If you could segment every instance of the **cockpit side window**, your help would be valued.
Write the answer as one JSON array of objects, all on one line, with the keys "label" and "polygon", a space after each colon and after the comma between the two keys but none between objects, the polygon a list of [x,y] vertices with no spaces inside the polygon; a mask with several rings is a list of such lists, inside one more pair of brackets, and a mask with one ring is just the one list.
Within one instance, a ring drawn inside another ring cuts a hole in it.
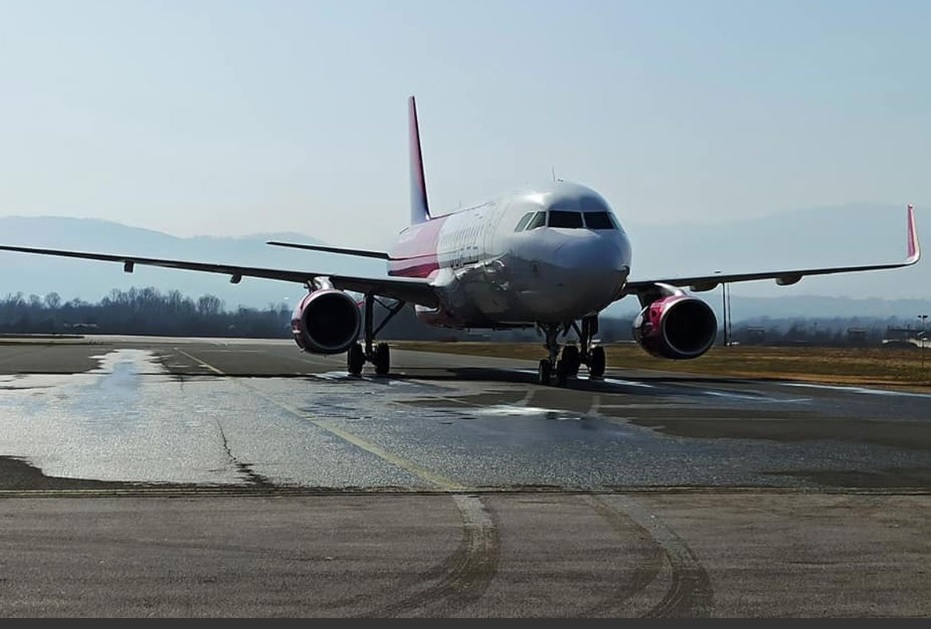
[{"label": "cockpit side window", "polygon": [[612,215],[608,212],[586,212],[584,214],[585,224],[588,229],[597,230],[606,230],[619,229],[617,224]]},{"label": "cockpit side window", "polygon": [[583,228],[583,222],[581,213],[568,211],[556,210],[549,211],[549,227],[562,228]]},{"label": "cockpit side window", "polygon": [[535,214],[531,212],[526,214],[521,218],[514,231],[517,232],[523,231],[526,227],[528,223]]},{"label": "cockpit side window", "polygon": [[538,211],[533,217],[531,221],[527,224],[526,229],[530,230],[545,226],[546,224],[546,211]]}]

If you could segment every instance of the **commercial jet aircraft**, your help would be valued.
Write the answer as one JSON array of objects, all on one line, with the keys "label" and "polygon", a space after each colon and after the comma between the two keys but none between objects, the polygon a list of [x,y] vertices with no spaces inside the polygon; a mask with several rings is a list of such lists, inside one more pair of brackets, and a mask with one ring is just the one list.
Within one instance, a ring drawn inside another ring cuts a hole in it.
[{"label": "commercial jet aircraft", "polygon": [[[135,265],[148,265],[229,275],[233,284],[248,276],[299,283],[308,291],[294,309],[291,326],[295,342],[305,352],[320,354],[346,353],[349,374],[359,375],[368,361],[379,375],[390,370],[389,344],[374,340],[385,324],[408,303],[420,319],[435,326],[476,329],[539,328],[548,355],[539,361],[538,382],[562,385],[585,365],[590,378],[600,378],[605,372],[605,349],[596,342],[599,313],[615,301],[631,295],[639,300],[641,311],[633,323],[635,339],[647,353],[669,359],[695,359],[708,351],[716,338],[717,320],[710,306],[685,290],[708,291],[723,283],[773,279],[780,285],[794,284],[804,276],[897,268],[916,264],[920,256],[913,206],[907,206],[907,257],[902,262],[839,267],[639,279],[632,276],[632,243],[606,200],[589,187],[563,182],[512,193],[449,214],[433,214],[428,202],[415,100],[409,97],[410,225],[400,233],[395,247],[387,252],[270,241],[273,245],[385,259],[387,277],[360,277],[316,272],[2,245],[0,250],[116,262],[132,273]],[[375,328],[373,314],[375,300],[388,307],[387,314]],[[570,330],[576,333],[577,343],[567,341]],[[348,293],[362,294],[361,301]]]}]

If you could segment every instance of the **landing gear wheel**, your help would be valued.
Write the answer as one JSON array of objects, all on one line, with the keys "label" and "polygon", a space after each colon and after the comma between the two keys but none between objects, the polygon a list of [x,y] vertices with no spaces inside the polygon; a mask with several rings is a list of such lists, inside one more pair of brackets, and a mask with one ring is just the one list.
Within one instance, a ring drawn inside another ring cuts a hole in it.
[{"label": "landing gear wheel", "polygon": [[558,386],[565,386],[568,378],[570,365],[568,365],[564,358],[556,363],[556,381]]},{"label": "landing gear wheel", "polygon": [[540,361],[538,369],[538,380],[539,384],[547,386],[550,384],[552,372],[552,366],[549,360],[544,359]]},{"label": "landing gear wheel", "polygon": [[381,342],[376,345],[372,362],[374,364],[376,374],[383,375],[389,373],[390,363],[390,351],[389,346],[386,342]]},{"label": "landing gear wheel", "polygon": [[349,349],[347,353],[347,362],[348,372],[352,375],[360,376],[365,360],[365,358],[362,346],[358,343],[354,343]]},{"label": "landing gear wheel", "polygon": [[573,345],[566,345],[562,351],[562,362],[565,366],[566,375],[573,377],[577,375],[581,364],[579,348]]},{"label": "landing gear wheel", "polygon": [[604,376],[606,361],[604,348],[600,346],[592,348],[589,365],[590,378],[600,378]]}]

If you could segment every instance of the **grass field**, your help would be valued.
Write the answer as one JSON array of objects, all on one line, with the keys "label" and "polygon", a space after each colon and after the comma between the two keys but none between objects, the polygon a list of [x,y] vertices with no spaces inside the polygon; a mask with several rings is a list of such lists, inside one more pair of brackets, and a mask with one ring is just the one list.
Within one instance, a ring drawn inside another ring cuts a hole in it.
[{"label": "grass field", "polygon": [[[608,367],[702,374],[780,379],[893,388],[931,392],[931,350],[926,349],[923,361],[921,349],[872,347],[856,348],[742,346],[727,347],[715,346],[701,358],[685,361],[675,361],[654,358],[633,343],[605,345]],[[536,361],[546,355],[541,343],[411,342],[398,341],[391,344],[402,349],[526,359]]]}]

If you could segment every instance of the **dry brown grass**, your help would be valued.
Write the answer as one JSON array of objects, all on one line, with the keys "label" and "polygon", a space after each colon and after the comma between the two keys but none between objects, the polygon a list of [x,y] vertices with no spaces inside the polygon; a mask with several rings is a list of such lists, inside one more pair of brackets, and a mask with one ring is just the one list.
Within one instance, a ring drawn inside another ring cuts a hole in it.
[{"label": "dry brown grass", "polygon": [[[633,343],[605,345],[608,365],[617,368],[643,369],[659,371],[760,378],[774,378],[805,381],[931,391],[931,351],[927,350],[924,362],[919,348],[888,348],[874,347],[852,348],[739,346],[726,348],[717,346],[698,359],[686,361],[673,361],[652,357]],[[400,349],[489,356],[533,360],[538,360],[546,354],[541,344],[531,343],[430,342],[399,342],[391,342]]]}]

